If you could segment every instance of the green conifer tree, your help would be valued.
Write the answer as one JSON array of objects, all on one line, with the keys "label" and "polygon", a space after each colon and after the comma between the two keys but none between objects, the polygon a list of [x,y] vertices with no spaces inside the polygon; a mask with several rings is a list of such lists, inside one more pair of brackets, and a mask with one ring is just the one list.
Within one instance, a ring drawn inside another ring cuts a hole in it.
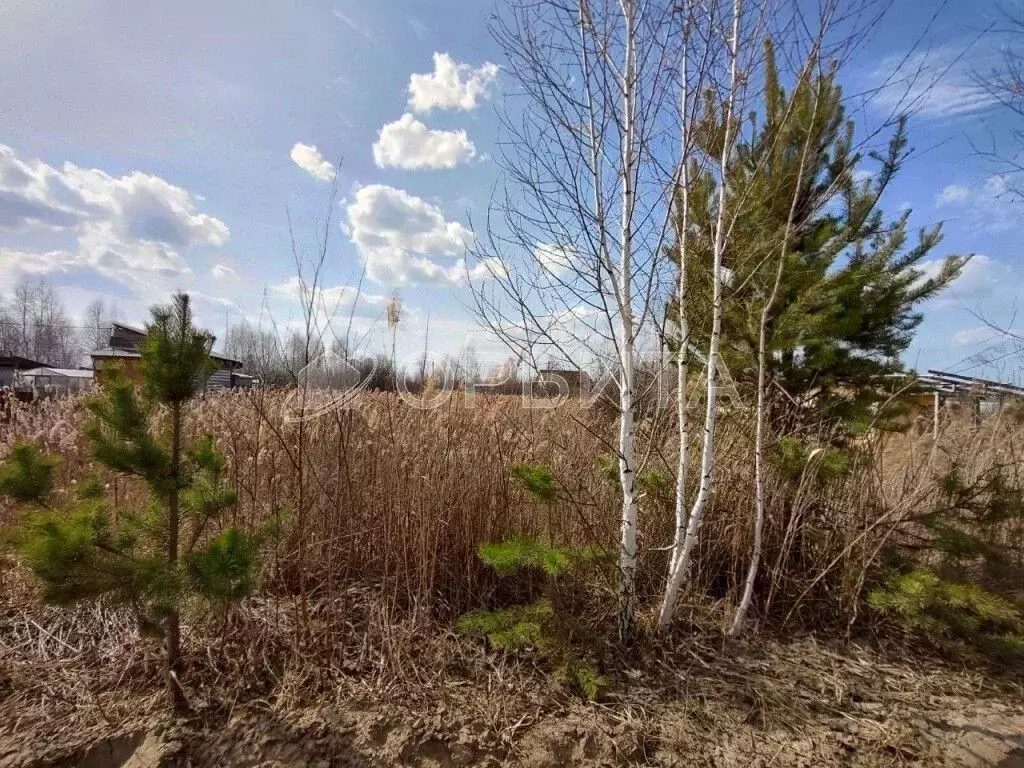
[{"label": "green conifer tree", "polygon": [[214,368],[210,353],[214,337],[194,327],[188,295],[176,294],[170,307],[154,307],[141,352],[141,386],[116,372],[105,382],[102,394],[87,402],[93,419],[85,431],[95,458],[109,469],[141,480],[149,491],[149,503],[137,509],[115,508],[104,496],[102,483],[85,482],[74,504],[55,506],[50,498],[56,461],[29,445],[16,446],[10,464],[0,470],[0,492],[29,507],[12,540],[39,580],[46,600],[60,604],[107,596],[133,607],[143,632],[163,639],[166,683],[172,707],[179,713],[189,707],[179,675],[181,651],[180,611],[187,600],[199,597],[224,603],[240,599],[251,589],[257,564],[257,540],[221,523],[222,514],[236,502],[236,494],[223,484],[224,461],[209,435],[186,445],[184,423],[186,407]]},{"label": "green conifer tree", "polygon": [[[771,42],[766,44],[763,114],[752,114],[729,166],[729,216],[733,221],[723,263],[726,275],[721,358],[740,388],[753,386],[757,372],[761,312],[774,284],[780,254],[785,254],[780,286],[768,316],[766,364],[768,380],[788,393],[802,422],[830,422],[847,433],[870,422],[881,423],[896,410],[880,411],[894,389],[892,375],[904,372],[899,356],[907,349],[922,318],[917,305],[945,288],[960,272],[967,257],[950,256],[939,261],[939,269],[924,271],[922,263],[942,239],[940,225],[920,231],[916,243],[908,243],[909,210],[890,221],[879,208],[882,197],[907,155],[906,121],[900,120],[885,152],[866,155],[879,166],[871,178],[858,181],[854,175],[865,156],[855,150],[854,121],[847,119],[835,66],[811,67],[788,94],[779,81]],[[692,344],[706,348],[710,333],[713,230],[718,173],[713,150],[724,128],[719,109],[710,98],[696,137],[705,150],[689,175],[688,313]],[[782,242],[792,207],[793,219],[787,244]],[[678,306],[669,306],[669,318],[678,318]],[[807,154],[802,175],[798,170],[805,147]],[[668,250],[677,259],[677,246]]]}]

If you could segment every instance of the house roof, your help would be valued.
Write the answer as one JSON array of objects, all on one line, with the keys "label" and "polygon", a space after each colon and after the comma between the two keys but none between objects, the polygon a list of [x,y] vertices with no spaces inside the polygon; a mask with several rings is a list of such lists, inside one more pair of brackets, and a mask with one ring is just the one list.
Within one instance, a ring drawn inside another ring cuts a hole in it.
[{"label": "house roof", "polygon": [[15,355],[5,355],[0,357],[0,367],[5,368],[13,368],[21,370],[39,367],[44,367],[46,363]]},{"label": "house roof", "polygon": [[118,322],[111,322],[111,327],[114,328],[119,329],[143,336],[146,336],[146,331],[137,327]]},{"label": "house roof", "polygon": [[93,371],[86,369],[73,369],[53,368],[42,366],[19,372],[24,376],[61,376],[69,378],[93,378]]},{"label": "house roof", "polygon": [[90,356],[94,358],[99,357],[107,358],[108,357],[137,358],[142,356],[137,350],[124,348],[112,347],[101,348],[90,353]]},{"label": "house roof", "polygon": [[929,369],[928,375],[918,376],[918,381],[927,387],[948,393],[971,390],[977,393],[1007,395],[1018,397],[1024,397],[1024,388],[1016,385],[1004,382]]},{"label": "house roof", "polygon": [[231,367],[236,370],[243,367],[243,362],[223,355],[215,354],[211,353],[211,357],[215,360],[231,364]]}]

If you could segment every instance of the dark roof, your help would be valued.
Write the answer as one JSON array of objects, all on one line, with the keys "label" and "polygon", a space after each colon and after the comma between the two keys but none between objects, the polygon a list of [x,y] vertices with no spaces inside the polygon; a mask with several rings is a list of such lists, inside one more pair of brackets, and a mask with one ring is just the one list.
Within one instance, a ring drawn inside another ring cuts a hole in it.
[{"label": "dark roof", "polygon": [[[140,358],[141,354],[136,350],[117,347],[108,347],[90,352],[91,358]],[[242,368],[244,364],[239,360],[215,353],[211,353],[210,357],[221,363],[227,363],[232,368],[236,370]]]},{"label": "dark roof", "polygon": [[142,336],[146,336],[146,331],[137,327],[118,322],[111,322],[111,328],[127,331],[131,333],[138,334]]},{"label": "dark roof", "polygon": [[233,369],[237,370],[243,367],[243,362],[236,359],[215,353],[211,353],[211,357],[215,360],[225,363],[229,363]]},{"label": "dark roof", "polygon": [[[96,350],[89,354],[94,358],[139,358],[138,345],[142,343],[146,335],[146,331],[142,329],[119,322],[111,322],[111,335],[108,347]],[[212,353],[211,357],[225,367],[237,370],[243,367],[243,363],[239,360],[222,355]]]},{"label": "dark roof", "polygon": [[141,355],[137,350],[117,347],[108,347],[96,350],[90,353],[90,357],[112,357],[135,358],[141,357]]},{"label": "dark roof", "polygon": [[15,355],[13,356],[0,356],[0,367],[7,368],[14,368],[19,370],[43,367],[47,365],[46,363]]}]

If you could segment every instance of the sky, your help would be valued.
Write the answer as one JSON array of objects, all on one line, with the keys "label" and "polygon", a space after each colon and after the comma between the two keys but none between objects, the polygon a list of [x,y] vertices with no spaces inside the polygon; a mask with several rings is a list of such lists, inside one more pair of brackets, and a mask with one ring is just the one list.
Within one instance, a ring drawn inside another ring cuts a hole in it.
[{"label": "sky", "polygon": [[[398,343],[406,355],[423,348],[427,328],[432,351],[457,353],[468,341],[485,361],[500,361],[503,351],[481,332],[469,310],[466,251],[501,179],[497,164],[499,128],[495,110],[509,90],[502,54],[487,30],[494,7],[485,0],[309,0],[304,3],[255,3],[238,0],[116,3],[102,0],[6,0],[0,35],[0,286],[0,300],[25,276],[46,275],[75,317],[97,295],[117,306],[120,320],[142,324],[148,307],[181,288],[193,294],[199,319],[221,337],[226,324],[271,314],[284,327],[300,318],[294,250],[304,259],[314,257],[325,228],[329,238],[324,279],[328,296],[346,316],[363,273],[354,323],[379,341],[387,334],[382,312],[395,289],[404,305]],[[901,0],[845,69],[841,80],[849,92],[875,88],[900,61],[906,70],[925,71],[930,90],[899,82],[873,96],[862,115],[866,123],[882,121],[910,86],[915,111],[910,123],[912,155],[882,201],[889,214],[909,207],[913,228],[944,222],[945,239],[933,254],[976,253],[953,288],[924,307],[926,318],[905,362],[921,370],[937,367],[969,374],[991,373],[1000,366],[979,366],[972,355],[993,344],[994,333],[978,316],[1011,326],[1023,271],[1024,204],[1009,201],[1001,169],[978,155],[978,146],[1009,146],[1014,119],[977,88],[971,74],[995,67],[1006,37],[984,31],[1004,20],[995,2]]]}]

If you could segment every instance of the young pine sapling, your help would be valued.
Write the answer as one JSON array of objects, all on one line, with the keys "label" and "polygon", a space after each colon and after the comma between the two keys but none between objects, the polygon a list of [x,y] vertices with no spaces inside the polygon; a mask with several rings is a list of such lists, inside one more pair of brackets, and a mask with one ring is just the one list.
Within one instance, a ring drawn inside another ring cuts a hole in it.
[{"label": "young pine sapling", "polygon": [[105,379],[102,393],[86,403],[93,419],[84,431],[96,460],[110,470],[139,479],[148,489],[149,502],[134,508],[116,507],[105,498],[102,483],[84,482],[76,500],[66,503],[52,498],[56,460],[28,444],[15,445],[10,462],[0,470],[0,492],[27,508],[12,541],[41,583],[45,600],[60,604],[104,597],[126,604],[136,613],[141,631],[163,640],[166,684],[172,707],[179,713],[189,708],[179,674],[181,652],[180,611],[191,598],[204,598],[224,605],[240,599],[251,591],[257,568],[258,540],[222,523],[223,513],[236,503],[236,494],[223,483],[224,459],[209,436],[187,444],[183,422],[188,404],[213,370],[211,334],[194,328],[188,295],[176,294],[171,306],[154,308],[141,351],[138,385],[116,369]]}]

